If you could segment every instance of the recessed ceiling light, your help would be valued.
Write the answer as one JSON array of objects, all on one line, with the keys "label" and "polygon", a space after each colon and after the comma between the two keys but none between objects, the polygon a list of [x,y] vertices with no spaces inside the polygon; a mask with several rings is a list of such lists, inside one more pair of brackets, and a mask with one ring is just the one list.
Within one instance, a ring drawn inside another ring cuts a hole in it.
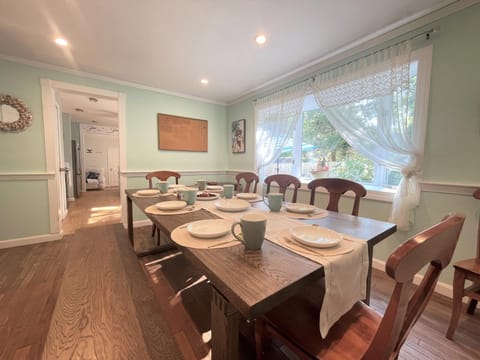
[{"label": "recessed ceiling light", "polygon": [[202,79],[201,80],[201,84],[206,85],[207,85],[209,81],[207,80],[209,79],[204,78]]},{"label": "recessed ceiling light", "polygon": [[258,35],[255,39],[255,40],[258,44],[263,45],[266,41],[267,40],[265,36],[266,35]]},{"label": "recessed ceiling light", "polygon": [[62,46],[64,47],[68,45],[68,41],[63,38],[57,38],[54,40],[57,45]]}]

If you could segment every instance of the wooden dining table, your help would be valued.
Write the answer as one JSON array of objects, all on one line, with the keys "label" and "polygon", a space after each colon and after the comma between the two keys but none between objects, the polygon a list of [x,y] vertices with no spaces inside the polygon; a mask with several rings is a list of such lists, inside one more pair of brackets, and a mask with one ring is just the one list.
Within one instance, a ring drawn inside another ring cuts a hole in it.
[{"label": "wooden dining table", "polygon": [[[211,302],[212,359],[237,359],[240,321],[244,319],[251,321],[280,304],[293,295],[306,285],[323,277],[324,273],[322,265],[276,244],[266,240],[260,250],[247,250],[240,244],[223,248],[199,249],[184,247],[182,249],[186,257],[198,267],[207,277],[213,288]],[[369,301],[373,247],[396,231],[395,224],[372,219],[328,211],[328,216],[318,219],[300,220],[306,223],[319,225],[356,238],[362,239],[367,242],[370,263],[367,280],[367,297],[365,301]],[[176,215],[153,215],[145,212],[145,208],[158,202],[160,198],[137,197],[133,195],[138,189],[126,189],[128,221],[128,232],[132,247],[134,243],[133,222],[133,203],[168,237],[175,228],[193,221],[216,218],[214,214],[204,209]],[[163,249],[177,246],[173,242],[165,245]],[[263,207],[264,203],[257,203],[255,207]],[[202,206],[197,202],[196,206]]]}]

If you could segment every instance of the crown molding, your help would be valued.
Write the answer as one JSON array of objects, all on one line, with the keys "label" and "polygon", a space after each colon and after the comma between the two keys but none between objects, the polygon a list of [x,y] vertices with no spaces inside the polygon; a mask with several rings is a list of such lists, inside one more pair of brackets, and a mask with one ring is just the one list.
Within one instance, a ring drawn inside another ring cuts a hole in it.
[{"label": "crown molding", "polygon": [[232,105],[250,99],[255,96],[262,93],[267,92],[277,87],[285,86],[290,82],[311,76],[315,73],[350,57],[411,32],[423,27],[452,14],[479,3],[479,0],[458,0],[453,3],[446,1],[392,24],[358,40],[342,47],[289,72],[278,77],[270,80],[252,89],[248,90],[235,99],[227,102],[227,105]]},{"label": "crown molding", "polygon": [[11,62],[18,63],[38,68],[52,70],[69,74],[82,77],[103,81],[138,89],[150,91],[163,94],[206,103],[226,106],[228,103],[216,101],[209,99],[202,98],[158,88],[136,83],[101,75],[78,70],[70,69],[62,66],[49,64],[41,62],[8,55],[0,53],[0,59]]}]

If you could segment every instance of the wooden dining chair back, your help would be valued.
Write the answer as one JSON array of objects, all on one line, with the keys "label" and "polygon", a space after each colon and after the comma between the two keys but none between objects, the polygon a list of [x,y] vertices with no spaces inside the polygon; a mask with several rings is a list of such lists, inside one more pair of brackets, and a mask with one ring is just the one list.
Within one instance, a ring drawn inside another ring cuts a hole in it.
[{"label": "wooden dining chair back", "polygon": [[[476,251],[476,257],[459,261],[454,264],[453,295],[452,308],[452,312],[449,326],[447,330],[447,338],[452,340],[460,318],[462,305],[462,299],[466,296],[471,299],[467,308],[467,313],[473,316],[478,302],[480,299],[480,218],[479,218],[477,228]],[[475,199],[480,200],[480,189],[478,189],[472,194]],[[471,282],[469,286],[466,286],[465,282],[467,279]]]},{"label": "wooden dining chair back", "polygon": [[351,191],[355,194],[353,207],[351,215],[358,216],[360,201],[361,198],[366,196],[367,190],[360,184],[350,180],[338,178],[319,178],[311,181],[308,185],[311,192],[310,200],[310,204],[314,206],[316,191],[316,189],[320,187],[326,189],[329,194],[329,200],[326,209],[332,211],[338,212],[340,199],[346,192]]},{"label": "wooden dining chair back", "polygon": [[[245,192],[246,193],[250,192],[250,188],[252,193],[256,193],[259,180],[259,179],[258,175],[253,172],[242,172],[237,174],[235,178],[236,180],[236,188],[239,193],[241,188],[241,192]],[[240,184],[245,183],[245,186],[242,188]]]},{"label": "wooden dining chair back", "polygon": [[[257,358],[262,358],[266,338],[274,336],[278,338],[301,358],[336,359],[396,359],[401,348],[409,333],[428,303],[441,272],[450,263],[465,217],[459,213],[445,217],[442,221],[418,234],[399,246],[388,258],[385,266],[386,272],[395,282],[395,286],[383,317],[363,302],[358,302],[332,326],[325,339],[321,338],[319,330],[319,313],[322,302],[312,301],[313,297],[305,292],[301,292],[256,321]],[[428,267],[419,286],[414,290],[413,278],[426,264]]]},{"label": "wooden dining chair back", "polygon": [[275,174],[277,175],[272,175],[265,178],[264,183],[268,185],[266,190],[267,194],[270,192],[271,184],[276,183],[279,187],[279,192],[283,194],[283,198],[285,201],[285,196],[287,189],[293,186],[292,203],[296,203],[297,199],[297,194],[299,187],[300,189],[301,184],[300,180],[294,176],[287,174]]},{"label": "wooden dining chair back", "polygon": [[[178,181],[181,176],[181,174],[177,172],[171,171],[154,171],[146,174],[146,179],[148,180],[149,184],[149,188],[153,188],[153,179],[155,178],[161,181],[167,181],[169,178],[174,177],[175,179],[175,184],[178,184]],[[160,240],[160,234],[157,230],[156,226],[153,223],[152,227],[152,231],[151,236],[154,237],[156,232],[158,233],[157,240],[157,244]]]},{"label": "wooden dining chair back", "polygon": [[171,171],[154,171],[146,174],[146,178],[149,182],[149,187],[152,188],[153,186],[153,181],[151,181],[155,178],[161,181],[167,181],[170,177],[174,177],[175,179],[175,183],[178,184],[178,181],[181,176],[181,174],[177,172]]}]

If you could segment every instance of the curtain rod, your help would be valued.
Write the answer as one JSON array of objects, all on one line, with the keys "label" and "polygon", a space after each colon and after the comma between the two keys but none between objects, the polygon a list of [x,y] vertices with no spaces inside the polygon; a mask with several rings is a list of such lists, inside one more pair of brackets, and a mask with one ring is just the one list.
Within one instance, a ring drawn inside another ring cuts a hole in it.
[{"label": "curtain rod", "polygon": [[425,36],[425,40],[430,40],[430,35],[433,33],[440,32],[440,27],[434,27],[414,35],[408,38],[377,50],[349,61],[350,62],[343,63],[330,69],[323,71],[316,72],[308,77],[293,83],[280,88],[281,89],[272,89],[272,91],[267,93],[263,96],[257,97],[252,100],[252,103],[256,103],[258,100],[279,92],[283,91],[307,81],[315,81],[316,77],[321,74],[326,72],[331,71],[350,64],[360,59],[365,58],[372,55],[403,43],[409,41],[413,40],[422,36]]}]

